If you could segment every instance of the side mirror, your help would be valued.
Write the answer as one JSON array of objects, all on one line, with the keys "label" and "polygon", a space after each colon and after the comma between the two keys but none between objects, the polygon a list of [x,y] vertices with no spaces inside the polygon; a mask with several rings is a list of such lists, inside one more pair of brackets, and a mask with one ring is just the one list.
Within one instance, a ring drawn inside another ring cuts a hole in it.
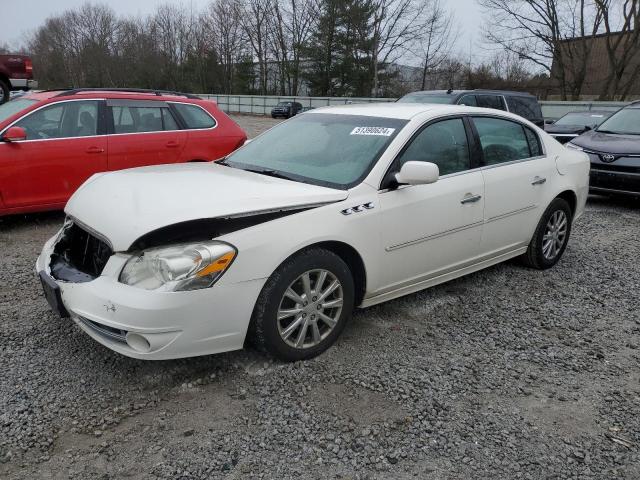
[{"label": "side mirror", "polygon": [[400,184],[418,185],[435,183],[439,177],[439,168],[436,164],[428,162],[413,161],[409,161],[404,163],[399,172],[395,176],[396,181]]},{"label": "side mirror", "polygon": [[585,128],[585,132],[590,131],[594,128],[593,127],[589,125],[586,125]]},{"label": "side mirror", "polygon": [[27,140],[27,134],[24,128],[16,126],[13,126],[6,130],[2,136],[2,140],[9,143],[14,142]]},{"label": "side mirror", "polygon": [[549,120],[544,120],[544,124],[547,125],[551,125],[555,123],[555,120],[547,119]]}]

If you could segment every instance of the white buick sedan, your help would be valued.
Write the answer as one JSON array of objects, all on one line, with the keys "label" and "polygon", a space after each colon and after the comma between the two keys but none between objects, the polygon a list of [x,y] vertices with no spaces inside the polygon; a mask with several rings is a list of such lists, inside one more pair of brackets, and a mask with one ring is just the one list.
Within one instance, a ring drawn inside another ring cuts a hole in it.
[{"label": "white buick sedan", "polygon": [[376,104],[315,109],[274,127],[217,164],[195,164],[158,166],[94,175],[75,194],[66,206],[67,220],[59,232],[46,243],[36,265],[48,301],[58,314],[71,317],[88,335],[112,350],[140,359],[166,359],[209,354],[239,349],[248,341],[284,360],[307,359],[319,354],[335,342],[356,307],[366,307],[424,289],[518,256],[529,267],[545,270],[558,262],[567,246],[573,222],[583,213],[588,190],[589,161],[585,153],[568,150],[528,121],[509,113],[463,106]]}]

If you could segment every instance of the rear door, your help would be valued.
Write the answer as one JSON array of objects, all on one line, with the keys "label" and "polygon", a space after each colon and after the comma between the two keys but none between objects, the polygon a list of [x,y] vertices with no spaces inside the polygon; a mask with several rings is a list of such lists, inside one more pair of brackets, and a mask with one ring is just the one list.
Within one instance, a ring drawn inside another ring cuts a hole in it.
[{"label": "rear door", "polygon": [[40,205],[45,206],[63,205],[81,184],[93,174],[107,169],[107,142],[104,134],[104,106],[101,100],[69,100],[48,105],[31,112],[13,124],[25,129],[27,133],[27,140],[13,143],[0,142],[0,194],[7,208],[15,208]]},{"label": "rear door", "polygon": [[107,100],[107,117],[110,134],[108,138],[109,149],[108,170],[117,170],[150,165],[175,163],[180,161],[182,151],[186,145],[187,135],[186,131],[181,130],[167,103],[162,101],[113,100]]},{"label": "rear door", "polygon": [[485,206],[484,219],[485,223],[482,240],[483,254],[496,255],[528,244],[539,218],[546,207],[545,198],[549,198],[549,189],[556,171],[555,159],[544,154],[538,136],[532,129],[516,121],[488,116],[473,116],[472,120],[477,138],[482,150],[483,175],[485,186]]}]

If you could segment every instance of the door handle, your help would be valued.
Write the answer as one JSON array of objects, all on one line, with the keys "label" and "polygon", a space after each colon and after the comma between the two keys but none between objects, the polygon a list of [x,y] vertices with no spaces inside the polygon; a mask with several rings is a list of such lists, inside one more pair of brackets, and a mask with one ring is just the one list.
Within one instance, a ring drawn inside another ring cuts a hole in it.
[{"label": "door handle", "polygon": [[468,194],[461,200],[460,204],[466,204],[478,202],[482,197],[483,196],[479,195]]},{"label": "door handle", "polygon": [[537,176],[533,179],[532,185],[541,185],[545,183],[546,182],[546,178]]},{"label": "door handle", "polygon": [[89,147],[86,151],[86,153],[92,154],[96,154],[103,153],[105,150],[102,148],[97,147],[93,146],[95,147]]},{"label": "door handle", "polygon": [[174,141],[168,141],[166,145],[167,148],[175,148],[179,147],[179,143]]}]

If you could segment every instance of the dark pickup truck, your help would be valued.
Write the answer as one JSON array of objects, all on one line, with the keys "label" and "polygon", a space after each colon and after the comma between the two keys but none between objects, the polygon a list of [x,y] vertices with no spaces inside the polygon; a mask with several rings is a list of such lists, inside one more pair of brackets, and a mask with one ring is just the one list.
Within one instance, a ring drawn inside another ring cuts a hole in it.
[{"label": "dark pickup truck", "polygon": [[33,68],[31,59],[27,56],[23,55],[0,55],[0,105],[10,99],[10,91],[20,90],[24,91],[37,88],[37,82],[33,80]]}]

